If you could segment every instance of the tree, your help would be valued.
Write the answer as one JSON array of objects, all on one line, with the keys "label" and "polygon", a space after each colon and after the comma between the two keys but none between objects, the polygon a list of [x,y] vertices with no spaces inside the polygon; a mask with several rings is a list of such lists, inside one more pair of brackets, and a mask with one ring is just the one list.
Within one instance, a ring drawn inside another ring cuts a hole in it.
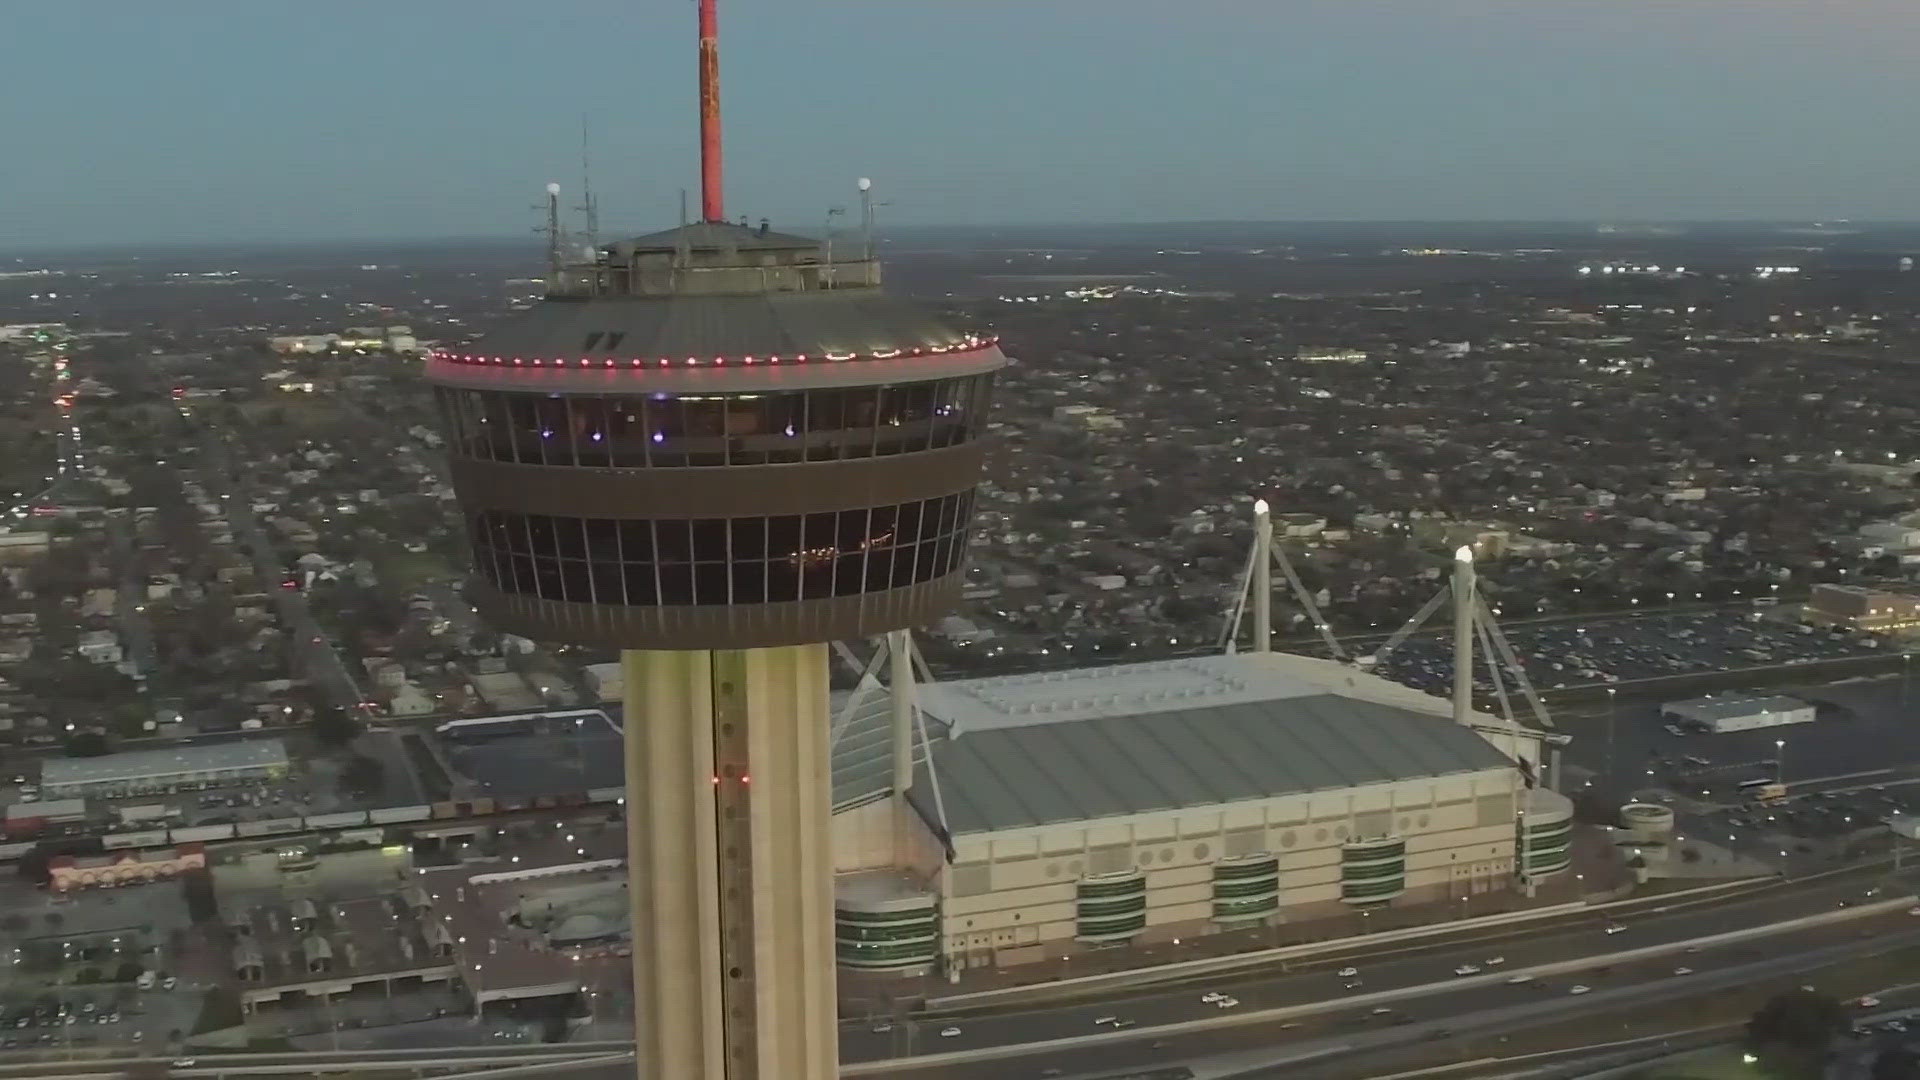
[{"label": "tree", "polygon": [[1820,1055],[1826,1051],[1835,1037],[1848,1028],[1848,1012],[1842,1004],[1829,996],[1811,990],[1795,989],[1776,995],[1764,1004],[1747,1022],[1748,1042],[1757,1049],[1782,1051],[1808,1055]]}]

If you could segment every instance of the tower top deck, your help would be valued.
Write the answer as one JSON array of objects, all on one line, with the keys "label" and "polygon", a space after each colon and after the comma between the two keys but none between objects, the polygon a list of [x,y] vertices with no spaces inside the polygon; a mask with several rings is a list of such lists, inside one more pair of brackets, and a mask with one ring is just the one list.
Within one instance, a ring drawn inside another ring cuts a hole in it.
[{"label": "tower top deck", "polygon": [[594,251],[592,261],[564,266],[546,291],[550,299],[586,299],[605,297],[711,296],[877,289],[881,282],[880,266],[853,236],[838,253],[831,242],[771,230],[765,222],[757,227],[726,222],[698,222],[605,245]]}]

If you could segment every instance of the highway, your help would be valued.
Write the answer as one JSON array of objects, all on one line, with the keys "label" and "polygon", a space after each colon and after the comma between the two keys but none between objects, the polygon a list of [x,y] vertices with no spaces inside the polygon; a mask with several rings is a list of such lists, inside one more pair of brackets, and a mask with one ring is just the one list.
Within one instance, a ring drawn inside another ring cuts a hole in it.
[{"label": "highway", "polygon": [[[1155,1033],[1150,1026],[1178,1021],[1145,1016],[1144,1010],[1106,1012],[1139,1021],[1138,1036],[1062,1050],[1036,1047],[1033,1056],[857,1071],[864,1076],[911,1077],[922,1080],[1006,1080],[1059,1067],[1065,1074],[1119,1072],[1151,1065],[1187,1063],[1229,1055],[1244,1056],[1247,1063],[1287,1060],[1287,1066],[1268,1075],[1293,1077],[1370,1075],[1378,1063],[1356,1072],[1351,1063],[1308,1071],[1307,1060],[1425,1042],[1441,1028],[1455,1033],[1553,1018],[1556,1014],[1700,993],[1717,985],[1741,985],[1765,974],[1920,941],[1920,921],[1901,913],[1853,920],[1820,929],[1800,929],[1781,939],[1705,947],[1697,952],[1609,965],[1609,969],[1539,978],[1525,984],[1459,985],[1435,956],[1406,961],[1398,965],[1360,964],[1361,980],[1392,965],[1423,973],[1418,983],[1430,991],[1419,998],[1384,1006],[1365,1005],[1296,1019],[1281,1019],[1180,1034]],[[1199,1001],[1200,990],[1187,992],[1183,1020],[1203,1020],[1224,1015]],[[927,1039],[937,1045],[916,1047],[918,1055],[947,1053],[981,1025],[963,1024],[961,1037]],[[1241,999],[1240,1012],[1284,1003],[1228,990]],[[1607,944],[1587,942],[1581,951],[1621,947],[1631,931],[1606,936]],[[1515,971],[1535,962],[1508,948],[1504,971]],[[1090,1020],[1057,1038],[1099,1032]],[[1319,1000],[1334,1000],[1347,994],[1335,981]],[[1578,997],[1568,992],[1576,983],[1591,986],[1593,992]],[[1708,915],[1707,933],[1721,932]],[[1690,975],[1675,975],[1681,965],[1694,969]],[[1374,1015],[1374,1008],[1391,1008],[1391,1014]]]},{"label": "highway", "polygon": [[[1870,874],[1848,873],[1810,881],[1776,883],[1735,897],[1722,894],[1632,901],[1617,908],[1475,932],[1467,942],[1453,936],[1430,942],[1405,942],[1369,947],[1362,938],[1349,946],[1290,963],[1286,971],[1244,971],[1167,988],[1136,989],[1060,1007],[1020,1008],[989,1015],[933,1016],[919,1021],[919,1028],[937,1031],[951,1021],[963,1029],[960,1036],[939,1039],[942,1050],[1034,1041],[1085,1033],[1097,1017],[1114,1016],[1135,1020],[1142,1027],[1215,1014],[1212,1007],[1197,1000],[1200,993],[1217,990],[1240,999],[1243,1010],[1309,1003],[1450,979],[1455,968],[1501,955],[1508,969],[1688,940],[1838,910],[1842,902],[1860,903],[1875,880]],[[921,1032],[904,1023],[885,1033],[874,1033],[864,1021],[843,1026],[843,1059],[852,1062],[907,1055],[907,1039],[914,1038],[914,1051],[924,1050]],[[1360,969],[1356,991],[1344,987],[1357,979],[1338,976],[1337,971],[1350,965]],[[1622,928],[1615,934],[1605,932],[1610,921]]]},{"label": "highway", "polygon": [[[1812,965],[1829,952],[1877,951],[1920,940],[1920,919],[1906,914],[1906,900],[1885,914],[1842,915],[1841,902],[1864,902],[1872,877],[1845,875],[1819,881],[1783,884],[1738,897],[1681,898],[1618,917],[1619,932],[1609,934],[1603,912],[1472,944],[1401,946],[1361,960],[1364,944],[1303,963],[1287,974],[1242,974],[1178,989],[1152,989],[1114,1001],[986,1015],[898,1022],[887,1032],[874,1032],[864,1023],[843,1030],[842,1054],[851,1074],[935,1080],[1006,1080],[1060,1068],[1066,1076],[1123,1072],[1147,1064],[1183,1063],[1235,1053],[1252,1064],[1284,1057],[1369,1054],[1426,1041],[1438,1027],[1461,1033],[1481,1025],[1550,1018],[1560,1011],[1667,995],[1697,994],[1722,980],[1740,983],[1777,968]],[[366,1068],[403,1057],[470,1062],[526,1055],[549,1062],[548,1076],[580,1080],[626,1080],[630,1064],[562,1063],[561,1055],[606,1054],[617,1046],[583,1044],[548,1047],[482,1047],[445,1050],[201,1057],[200,1065],[325,1068],[328,1063]],[[1763,938],[1678,951],[1677,943],[1811,916],[1843,920]],[[1655,957],[1604,962],[1510,986],[1504,980],[1522,969],[1670,945],[1675,949]],[[0,1078],[53,1075],[68,1064],[0,1057]],[[977,1061],[901,1066],[890,1058],[977,1053]],[[1225,1011],[1199,999],[1207,990],[1231,993],[1240,1003]],[[1105,1016],[1131,1021],[1137,1026],[1122,1033],[1094,1023]],[[1324,1076],[1362,1075],[1328,1057]],[[1349,963],[1360,969],[1355,990],[1334,970]],[[1484,968],[1475,978],[1457,979],[1452,970],[1465,962]],[[1293,1008],[1293,1015],[1260,1019],[1248,1013]],[[1288,1076],[1308,1076],[1304,1058],[1289,1066]],[[1593,987],[1587,996],[1569,995],[1575,983]],[[97,1069],[100,1063],[75,1062],[73,1070]],[[939,1035],[948,1025],[961,1028],[958,1036]]]},{"label": "highway", "polygon": [[[1676,975],[1673,960],[1618,966],[1606,975],[1589,978],[1590,994],[1569,995],[1569,980],[1453,991],[1441,984],[1422,1004],[1379,1018],[1362,1009],[1306,1023],[1283,1021],[1176,1034],[1139,1030],[1091,1044],[1036,1049],[1031,1054],[984,1054],[977,1060],[847,1070],[852,1076],[926,1080],[1022,1080],[1047,1077],[1114,1077],[1172,1065],[1187,1065],[1224,1080],[1344,1080],[1390,1073],[1412,1066],[1437,1039],[1478,1030],[1511,1030],[1624,1006],[1688,998],[1902,946],[1920,945],[1920,928],[1903,915],[1854,923],[1825,932],[1794,934],[1791,949],[1744,946],[1705,950],[1682,958],[1697,969],[1691,974]],[[630,1080],[630,1062],[557,1063],[541,1076],[557,1080]],[[928,1052],[948,1052],[954,1040],[936,1040],[943,1044]],[[1602,1040],[1607,1033],[1596,1023],[1592,1038]],[[1871,941],[1860,938],[1862,928],[1873,931]]]}]

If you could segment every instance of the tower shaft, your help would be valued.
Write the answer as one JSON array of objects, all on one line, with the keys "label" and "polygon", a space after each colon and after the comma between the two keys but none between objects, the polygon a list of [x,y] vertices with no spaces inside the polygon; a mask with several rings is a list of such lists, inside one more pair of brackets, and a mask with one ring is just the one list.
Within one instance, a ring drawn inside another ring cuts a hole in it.
[{"label": "tower shaft", "polygon": [[828,658],[825,643],[764,648],[703,651],[626,650],[623,654],[628,855],[632,900],[637,1074],[679,1080],[832,1080],[837,1074],[829,747]]},{"label": "tower shaft", "polygon": [[720,122],[716,0],[699,0],[699,76],[702,214],[704,221],[715,222],[725,220],[722,190],[721,130]]}]

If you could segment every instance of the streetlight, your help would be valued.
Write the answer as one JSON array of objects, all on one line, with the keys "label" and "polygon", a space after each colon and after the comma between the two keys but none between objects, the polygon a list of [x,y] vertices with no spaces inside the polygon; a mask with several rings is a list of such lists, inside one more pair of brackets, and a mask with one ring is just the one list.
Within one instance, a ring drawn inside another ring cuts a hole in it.
[{"label": "streetlight", "polygon": [[1776,747],[1776,783],[1784,784],[1784,749],[1785,743],[1784,739],[1776,739],[1775,743]]}]

